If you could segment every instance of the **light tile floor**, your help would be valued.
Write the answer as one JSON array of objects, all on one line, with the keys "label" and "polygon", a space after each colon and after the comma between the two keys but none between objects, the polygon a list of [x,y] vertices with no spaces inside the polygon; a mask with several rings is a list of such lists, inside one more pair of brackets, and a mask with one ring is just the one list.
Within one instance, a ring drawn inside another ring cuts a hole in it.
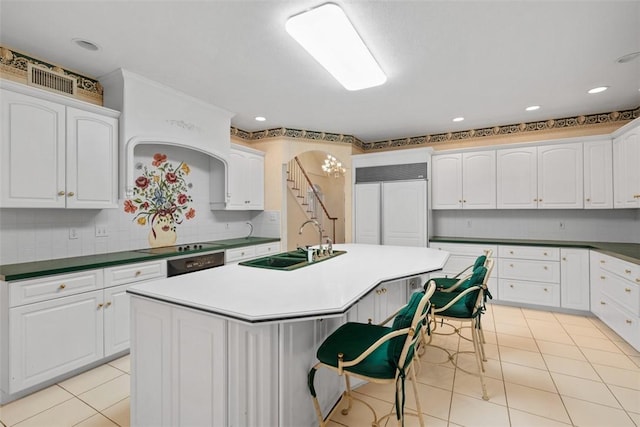
[{"label": "light tile floor", "polygon": [[[482,401],[478,378],[457,369],[447,362],[443,351],[429,347],[422,359],[418,379],[420,396],[427,426],[590,426],[605,427],[640,426],[640,354],[596,318],[494,305],[490,305],[483,319],[486,340],[487,364],[487,383],[490,401]],[[42,426],[129,426],[129,357],[126,356],[21,399],[0,407],[0,420],[3,426]],[[390,410],[393,400],[393,387],[367,384],[356,392],[380,412]],[[365,407],[356,403],[348,417],[337,413],[329,424],[333,427],[370,425],[370,415]],[[455,337],[435,337],[433,343],[453,350],[468,347],[468,343]],[[474,361],[471,355],[461,355],[458,363],[462,368],[473,369]],[[411,387],[407,387],[407,408],[416,408]],[[405,425],[410,427],[419,425],[417,418],[409,417]]]}]

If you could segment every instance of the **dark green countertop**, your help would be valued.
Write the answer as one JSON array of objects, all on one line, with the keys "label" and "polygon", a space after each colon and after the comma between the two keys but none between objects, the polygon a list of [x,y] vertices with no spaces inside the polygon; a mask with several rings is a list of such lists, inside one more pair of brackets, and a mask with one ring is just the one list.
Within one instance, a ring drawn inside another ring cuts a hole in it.
[{"label": "dark green countertop", "polygon": [[535,246],[566,247],[570,247],[592,249],[611,256],[619,258],[625,261],[640,265],[640,244],[615,242],[597,242],[575,241],[542,240],[524,239],[479,238],[456,237],[435,236],[430,238],[431,242],[452,243],[487,244],[506,245]]},{"label": "dark green countertop", "polygon": [[[0,265],[0,280],[13,281],[50,275],[67,273],[84,270],[101,268],[131,263],[150,261],[156,259],[174,257],[181,254],[172,253],[168,254],[152,254],[132,251],[127,251],[57,259],[4,265]],[[212,250],[219,251],[240,247],[256,245],[280,241],[280,238],[249,237],[251,238],[239,238],[205,242],[199,242],[220,246]],[[189,253],[193,254],[200,252],[211,251],[211,247]]]}]

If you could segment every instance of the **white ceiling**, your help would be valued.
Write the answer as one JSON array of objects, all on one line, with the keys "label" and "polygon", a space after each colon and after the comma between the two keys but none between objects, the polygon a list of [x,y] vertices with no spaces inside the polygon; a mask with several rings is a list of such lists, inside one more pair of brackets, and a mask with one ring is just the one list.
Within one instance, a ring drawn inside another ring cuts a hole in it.
[{"label": "white ceiling", "polygon": [[[386,85],[357,92],[346,91],[287,35],[283,27],[287,17],[326,2],[322,0],[204,1],[62,1],[0,0],[0,44],[96,78],[122,67],[234,112],[232,125],[248,131],[282,127],[350,134],[366,142],[636,108],[640,105],[640,58],[622,65],[615,61],[619,57],[640,50],[640,1],[362,1],[335,0],[341,5],[388,76]],[[70,41],[74,38],[86,38],[102,47],[97,53],[81,49]],[[608,85],[610,90],[593,96],[585,93],[590,87]],[[525,107],[536,103],[543,107],[535,112],[525,112]],[[465,121],[453,124],[452,118],[464,115]],[[261,123],[254,120],[258,114],[268,119]]]}]

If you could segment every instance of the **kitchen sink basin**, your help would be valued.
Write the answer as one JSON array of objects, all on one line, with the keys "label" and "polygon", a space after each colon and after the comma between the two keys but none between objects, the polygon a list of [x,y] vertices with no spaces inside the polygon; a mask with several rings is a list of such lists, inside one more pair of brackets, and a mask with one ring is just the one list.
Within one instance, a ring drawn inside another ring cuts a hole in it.
[{"label": "kitchen sink basin", "polygon": [[241,265],[251,267],[288,271],[293,270],[325,261],[346,253],[346,251],[334,251],[333,254],[320,257],[310,264],[307,260],[307,254],[298,250],[299,251],[294,251],[277,254],[238,263]]}]

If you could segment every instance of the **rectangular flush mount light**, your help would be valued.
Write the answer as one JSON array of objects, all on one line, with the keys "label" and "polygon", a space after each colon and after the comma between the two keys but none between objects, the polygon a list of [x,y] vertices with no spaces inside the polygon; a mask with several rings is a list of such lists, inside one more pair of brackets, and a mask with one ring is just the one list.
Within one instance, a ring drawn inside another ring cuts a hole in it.
[{"label": "rectangular flush mount light", "polygon": [[286,21],[286,31],[323,66],[326,70],[348,90],[353,91],[381,85],[387,80],[385,75],[343,11],[337,4],[328,3],[291,17]]}]

